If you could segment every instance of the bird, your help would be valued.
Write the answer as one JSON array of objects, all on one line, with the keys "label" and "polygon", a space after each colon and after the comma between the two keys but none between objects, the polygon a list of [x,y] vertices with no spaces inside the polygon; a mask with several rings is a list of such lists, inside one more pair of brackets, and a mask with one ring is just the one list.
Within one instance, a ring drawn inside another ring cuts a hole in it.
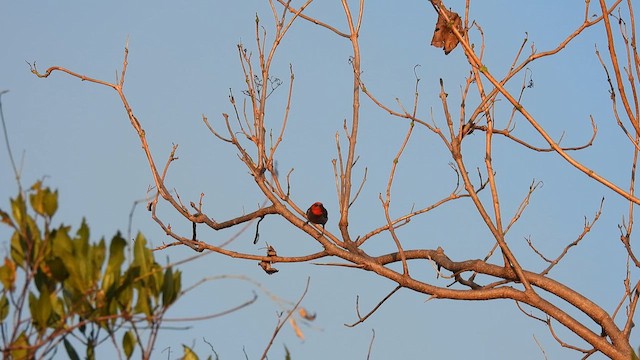
[{"label": "bird", "polygon": [[328,213],[321,202],[316,202],[311,205],[308,209],[306,213],[307,219],[306,223],[313,222],[311,223],[322,225],[324,231],[325,224],[326,224],[328,220]]}]

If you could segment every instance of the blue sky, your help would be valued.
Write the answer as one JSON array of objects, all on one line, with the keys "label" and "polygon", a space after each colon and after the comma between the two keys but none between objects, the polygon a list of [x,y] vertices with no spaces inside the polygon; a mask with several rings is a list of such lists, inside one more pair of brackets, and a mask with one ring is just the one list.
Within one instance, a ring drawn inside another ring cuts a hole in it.
[{"label": "blue sky", "polygon": [[[187,6],[169,2],[0,2],[0,90],[11,90],[1,98],[14,155],[24,157],[22,177],[25,186],[46,175],[46,183],[60,190],[58,221],[76,226],[86,217],[95,240],[126,230],[132,202],[145,197],[152,180],[139,142],[114,91],[57,73],[46,80],[33,77],[26,62],[36,62],[40,70],[56,65],[111,82],[122,67],[123,48],[128,38],[130,51],[125,93],[143,127],[158,162],[163,163],[175,142],[180,160],[169,169],[168,187],[177,189],[183,199],[195,202],[203,191],[208,215],[222,221],[254,209],[264,200],[232,148],[213,137],[201,121],[202,113],[220,127],[223,112],[233,112],[227,100],[230,88],[238,99],[242,99],[243,77],[236,48],[240,42],[256,56],[254,26],[257,13],[273,40],[273,22],[267,1],[234,2],[193,1]],[[350,329],[342,324],[355,321],[355,298],[359,294],[362,311],[367,311],[396,286],[390,281],[353,269],[302,264],[279,264],[280,273],[267,277],[253,261],[231,260],[214,253],[182,267],[185,286],[207,277],[229,274],[245,274],[285,299],[296,300],[310,276],[311,284],[303,305],[319,315],[301,342],[287,326],[276,341],[270,359],[283,358],[285,343],[295,359],[365,358],[373,328],[376,335],[371,358],[498,358],[543,359],[535,337],[550,359],[578,357],[576,353],[559,347],[544,325],[523,316],[511,301],[476,302],[428,301],[425,296],[402,289],[365,323]],[[585,215],[590,220],[605,197],[604,214],[595,229],[550,276],[591,297],[607,311],[613,311],[622,295],[625,259],[617,228],[629,205],[605,187],[594,183],[553,154],[537,154],[498,138],[493,155],[506,218],[512,216],[533,179],[544,182],[522,219],[511,229],[508,240],[523,265],[537,271],[546,266],[526,247],[527,236],[552,257],[581,233]],[[277,130],[286,99],[290,63],[296,75],[290,121],[278,160],[281,175],[294,167],[292,193],[301,208],[321,200],[331,213],[327,231],[337,231],[337,200],[331,160],[336,157],[335,136],[351,113],[350,44],[319,27],[300,21],[294,25],[278,52],[271,74],[286,82],[271,97],[266,120]],[[525,92],[523,104],[556,139],[565,132],[563,145],[583,144],[590,136],[589,115],[593,115],[599,130],[594,146],[575,156],[625,189],[628,185],[631,148],[614,122],[604,75],[594,53],[594,45],[606,49],[601,25],[590,29],[558,55],[529,65],[534,86]],[[363,78],[371,91],[392,107],[397,97],[408,107],[413,102],[415,64],[421,79],[419,117],[443,125],[438,79],[443,78],[452,110],[457,115],[463,81],[470,71],[460,48],[447,55],[429,45],[436,17],[427,1],[367,3],[361,37]],[[486,38],[485,63],[499,77],[506,73],[526,33],[539,52],[556,46],[583,21],[583,2],[552,3],[485,1],[472,7],[470,17],[481,25]],[[278,307],[262,292],[256,305],[219,319],[185,324],[189,330],[165,330],[157,345],[156,357],[165,357],[169,347],[175,359],[183,344],[194,344],[199,355],[209,354],[203,336],[223,359],[243,358],[243,347],[251,359],[260,356],[276,323]],[[368,180],[349,220],[353,234],[363,234],[385,222],[377,194],[384,192],[391,163],[409,125],[363,100],[357,177],[368,167]],[[447,196],[455,186],[455,177],[447,164],[453,160],[437,137],[420,127],[411,140],[398,168],[391,213],[397,216]],[[469,201],[462,199],[416,219],[398,232],[407,248],[443,248],[453,260],[482,257],[493,243]],[[240,280],[211,281],[182,299],[167,317],[199,316],[222,311],[250,298],[254,287]],[[269,217],[261,224],[261,240],[274,245],[280,253],[299,255],[319,250],[319,245],[280,219]],[[318,2],[309,7],[308,14],[347,30],[339,2]],[[134,215],[133,231],[142,231],[154,246],[169,241],[141,207]],[[4,145],[0,154],[0,199],[4,208],[16,189]],[[465,144],[470,170],[483,165],[483,135],[476,133]],[[395,249],[387,233],[367,243],[366,250],[378,255]],[[194,254],[186,249],[171,248],[155,254],[160,261],[178,261]],[[188,233],[191,224],[178,218],[165,206],[160,212],[175,230]],[[256,252],[252,229],[231,245],[239,251]],[[536,144],[544,144],[522,118],[517,118],[518,134]],[[234,234],[236,229],[201,233],[206,242],[220,243]],[[496,124],[506,124],[511,108],[504,99],[495,106]],[[411,272],[436,282],[430,264],[414,264]],[[557,329],[565,341],[583,345],[562,329]],[[522,75],[507,86],[515,92],[522,84]],[[448,1],[448,5],[459,11],[464,1]],[[7,229],[0,229],[1,239],[8,239]]]}]

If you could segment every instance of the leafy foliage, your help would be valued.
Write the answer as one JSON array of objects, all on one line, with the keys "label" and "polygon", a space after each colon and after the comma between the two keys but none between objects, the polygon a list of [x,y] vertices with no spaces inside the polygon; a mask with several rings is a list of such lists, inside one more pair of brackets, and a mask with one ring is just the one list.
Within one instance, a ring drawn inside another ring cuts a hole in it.
[{"label": "leafy foliage", "polygon": [[[131,358],[137,345],[144,357],[148,357],[164,314],[181,295],[181,273],[170,266],[164,267],[157,263],[142,234],[138,234],[134,242],[132,259],[127,262],[127,242],[118,232],[111,240],[108,247],[104,239],[96,243],[91,242],[89,226],[84,220],[74,234],[71,227],[61,224],[53,227],[52,220],[58,207],[58,194],[38,181],[28,190],[28,195],[20,193],[10,201],[10,214],[0,208],[0,221],[14,230],[10,240],[10,252],[0,267],[0,280],[2,287],[0,294],[0,318],[7,333],[2,339],[3,357],[17,359],[43,357],[54,352],[61,341],[70,359],[82,358],[70,340],[71,336],[83,344],[86,359],[95,359],[96,346],[111,338],[110,343],[121,345],[127,359]],[[142,341],[141,328],[150,329],[148,341]],[[129,328],[118,342],[116,336],[123,327]]]}]

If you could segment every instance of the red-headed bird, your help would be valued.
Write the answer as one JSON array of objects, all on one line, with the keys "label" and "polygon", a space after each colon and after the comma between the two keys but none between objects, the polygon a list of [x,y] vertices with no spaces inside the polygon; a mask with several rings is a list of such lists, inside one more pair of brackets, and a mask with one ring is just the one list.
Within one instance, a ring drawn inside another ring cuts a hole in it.
[{"label": "red-headed bird", "polygon": [[322,225],[323,229],[328,220],[328,213],[321,202],[316,202],[310,206],[306,213],[307,219],[307,223],[310,222],[317,224]]}]

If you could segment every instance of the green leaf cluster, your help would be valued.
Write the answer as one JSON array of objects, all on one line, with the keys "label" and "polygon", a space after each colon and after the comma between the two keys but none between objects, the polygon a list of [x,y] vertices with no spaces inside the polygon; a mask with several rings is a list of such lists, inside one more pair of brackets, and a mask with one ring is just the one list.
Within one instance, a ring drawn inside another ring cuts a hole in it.
[{"label": "green leaf cluster", "polygon": [[[58,208],[58,193],[37,181],[25,194],[20,193],[10,200],[10,213],[0,208],[0,222],[13,230],[10,240],[10,251],[0,266],[0,321],[9,334],[3,338],[3,351],[6,356],[17,359],[41,357],[54,352],[58,344],[62,343],[70,359],[81,359],[70,340],[72,334],[84,347],[85,358],[94,359],[95,347],[111,338],[107,343],[120,344],[126,358],[131,358],[137,346],[143,354],[151,350],[143,347],[151,345],[139,338],[144,335],[138,328],[157,330],[166,311],[181,295],[181,273],[170,266],[163,267],[156,262],[144,236],[139,233],[134,241],[132,255],[128,250],[128,242],[118,232],[108,244],[103,238],[97,242],[90,241],[90,228],[84,219],[75,233],[70,226],[62,225],[52,226],[52,220]],[[115,337],[122,334],[121,341]]]}]

